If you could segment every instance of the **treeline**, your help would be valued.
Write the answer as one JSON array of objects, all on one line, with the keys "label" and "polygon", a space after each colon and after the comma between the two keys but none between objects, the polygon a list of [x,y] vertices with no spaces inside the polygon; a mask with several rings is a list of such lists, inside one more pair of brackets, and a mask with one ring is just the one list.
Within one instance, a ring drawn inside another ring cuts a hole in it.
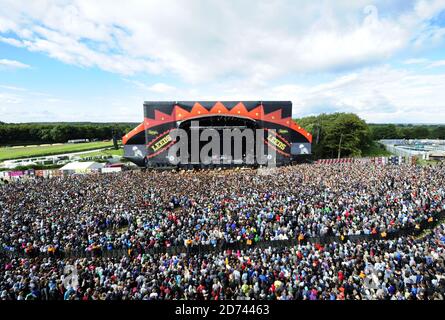
[{"label": "treeline", "polygon": [[370,124],[371,133],[373,140],[388,139],[445,139],[445,125],[406,125],[402,124],[398,125],[392,124]]},{"label": "treeline", "polygon": [[[364,156],[371,149],[376,147],[374,141],[382,139],[445,139],[445,125],[420,125],[368,124],[353,113],[334,113],[306,117],[296,120],[300,125],[313,135],[313,154],[317,157],[337,157],[339,148],[342,157],[351,156]],[[114,133],[119,139],[135,127],[139,123],[32,123],[10,124],[0,122],[0,146],[51,143],[63,143],[73,139],[96,139],[100,140],[112,139]]]},{"label": "treeline", "polygon": [[0,122],[0,146],[32,144],[57,143],[63,143],[73,139],[97,139],[99,140],[112,139],[114,133],[118,139],[119,139],[135,127],[138,123],[32,123],[8,124]]},{"label": "treeline", "polygon": [[368,124],[356,115],[351,113],[335,113],[331,114],[323,114],[296,119],[297,123],[313,135],[312,152],[315,158],[336,158],[340,149],[340,157],[357,156],[366,156],[385,155],[386,151],[379,145],[375,141],[382,139],[445,139],[445,125],[424,125],[402,124]]}]

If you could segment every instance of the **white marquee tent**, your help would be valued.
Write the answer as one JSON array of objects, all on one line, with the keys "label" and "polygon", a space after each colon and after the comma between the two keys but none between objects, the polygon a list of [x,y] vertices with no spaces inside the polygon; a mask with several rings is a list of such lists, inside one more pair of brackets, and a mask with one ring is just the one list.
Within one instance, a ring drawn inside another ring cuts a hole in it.
[{"label": "white marquee tent", "polygon": [[105,166],[101,163],[95,162],[70,162],[58,170],[62,171],[64,173],[85,173],[93,171],[98,171]]}]

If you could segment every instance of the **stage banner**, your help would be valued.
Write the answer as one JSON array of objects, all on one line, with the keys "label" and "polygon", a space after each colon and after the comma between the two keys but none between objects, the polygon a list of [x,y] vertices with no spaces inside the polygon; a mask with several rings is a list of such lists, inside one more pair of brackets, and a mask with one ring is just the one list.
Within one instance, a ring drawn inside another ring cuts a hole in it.
[{"label": "stage banner", "polygon": [[101,171],[103,173],[107,173],[120,172],[123,170],[119,167],[114,167],[116,168],[110,167],[112,168],[102,168]]},{"label": "stage banner", "polygon": [[368,164],[373,163],[373,159],[371,158],[355,158],[354,161],[355,163],[362,164]]},{"label": "stage banner", "polygon": [[20,177],[24,175],[24,172],[22,171],[11,171],[10,173],[9,171],[9,176],[12,177]]},{"label": "stage banner", "polygon": [[355,159],[353,158],[339,158],[341,159],[335,158],[337,159],[320,159],[316,161],[316,164],[341,164],[354,163],[355,161]]}]

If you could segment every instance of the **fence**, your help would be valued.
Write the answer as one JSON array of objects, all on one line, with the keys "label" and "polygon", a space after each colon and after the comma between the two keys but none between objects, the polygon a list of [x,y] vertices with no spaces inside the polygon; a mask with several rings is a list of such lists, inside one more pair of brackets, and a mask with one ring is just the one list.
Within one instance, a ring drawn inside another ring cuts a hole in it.
[{"label": "fence", "polygon": [[411,156],[407,157],[399,156],[390,156],[388,157],[379,157],[357,158],[350,158],[320,159],[315,162],[317,164],[348,164],[352,163],[369,164],[382,165],[391,164],[395,165],[406,164],[416,165],[416,157]]},{"label": "fence", "polygon": [[416,150],[410,149],[406,147],[393,145],[384,144],[385,149],[389,152],[395,155],[405,157],[411,157],[415,156],[419,158],[426,159],[428,154],[428,151]]},{"label": "fence", "polygon": [[[13,171],[0,171],[0,179],[10,181],[16,181],[24,179],[32,179],[38,177],[42,178],[46,178],[59,177],[65,175],[62,171],[58,169],[44,170],[39,170],[29,169],[31,170]],[[80,174],[87,174],[100,172],[103,173],[110,173],[119,172],[123,169],[119,167],[105,167],[100,169],[100,171],[96,170],[85,170],[81,171],[79,170],[72,173]]]},{"label": "fence", "polygon": [[[360,158],[320,159],[315,162],[317,164],[348,164],[353,163],[370,164],[381,165],[392,164],[396,165],[401,164],[416,164],[416,157],[391,156],[389,157],[378,157]],[[29,169],[31,170],[15,171],[0,171],[0,179],[12,181],[37,177],[48,178],[56,177],[64,175],[60,169],[40,170]],[[105,167],[100,169],[101,174],[102,173],[120,172],[122,169],[118,167]],[[93,170],[88,170],[84,172],[78,171],[72,173],[93,173],[99,171]]]}]

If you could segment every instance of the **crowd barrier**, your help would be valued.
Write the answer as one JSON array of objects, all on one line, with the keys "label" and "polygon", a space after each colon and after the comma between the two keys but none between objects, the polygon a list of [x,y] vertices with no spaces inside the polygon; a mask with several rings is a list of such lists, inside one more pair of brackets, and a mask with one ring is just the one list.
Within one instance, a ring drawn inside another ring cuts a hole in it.
[{"label": "crowd barrier", "polygon": [[[16,181],[20,180],[36,178],[36,177],[45,178],[59,177],[64,175],[64,172],[58,169],[44,170],[39,170],[29,169],[31,170],[11,171],[0,171],[0,179],[11,181]],[[105,167],[98,170],[78,170],[71,173],[80,174],[88,174],[101,172],[102,173],[110,173],[119,172],[123,169],[119,167]]]},{"label": "crowd barrier", "polygon": [[378,157],[356,158],[350,158],[320,159],[314,162],[317,164],[336,164],[355,163],[366,164],[385,165],[390,164],[394,165],[407,164],[415,165],[417,162],[417,157],[413,156],[406,157],[402,156],[391,156],[387,157]]},{"label": "crowd barrier", "polygon": [[123,256],[135,256],[143,254],[157,254],[168,253],[173,255],[182,253],[189,254],[203,254],[228,250],[245,250],[256,247],[261,248],[277,248],[290,247],[306,243],[310,243],[323,245],[335,242],[345,242],[350,241],[355,243],[360,241],[373,240],[388,240],[402,237],[417,236],[428,230],[430,230],[437,226],[445,217],[445,210],[431,214],[428,219],[422,221],[414,226],[407,227],[399,230],[386,233],[352,235],[309,237],[299,235],[298,238],[283,240],[261,240],[256,242],[240,241],[231,243],[222,241],[212,244],[205,245],[201,244],[192,245],[188,246],[184,245],[178,246],[143,248],[115,248],[110,250],[98,248],[90,250],[83,249],[59,250],[53,253],[43,252],[35,252],[29,253],[5,250],[4,248],[0,248],[0,253],[8,258],[19,257],[29,257],[42,256],[46,257],[50,256],[68,258],[89,258],[94,257],[115,258],[119,258]]},{"label": "crowd barrier", "polygon": [[[404,164],[410,164],[415,165],[417,160],[415,156],[406,157],[400,156],[391,156],[389,157],[374,157],[360,158],[320,159],[315,161],[316,164],[343,164],[354,163],[367,164],[384,165],[391,164],[395,165]],[[0,179],[12,181],[17,181],[23,179],[38,177],[49,178],[63,176],[64,174],[61,170],[57,169],[45,170],[39,170],[29,169],[31,170],[13,171],[0,171]],[[120,172],[122,168],[116,167],[105,167],[98,170],[79,170],[71,173],[86,174],[99,172],[104,173]]]}]

